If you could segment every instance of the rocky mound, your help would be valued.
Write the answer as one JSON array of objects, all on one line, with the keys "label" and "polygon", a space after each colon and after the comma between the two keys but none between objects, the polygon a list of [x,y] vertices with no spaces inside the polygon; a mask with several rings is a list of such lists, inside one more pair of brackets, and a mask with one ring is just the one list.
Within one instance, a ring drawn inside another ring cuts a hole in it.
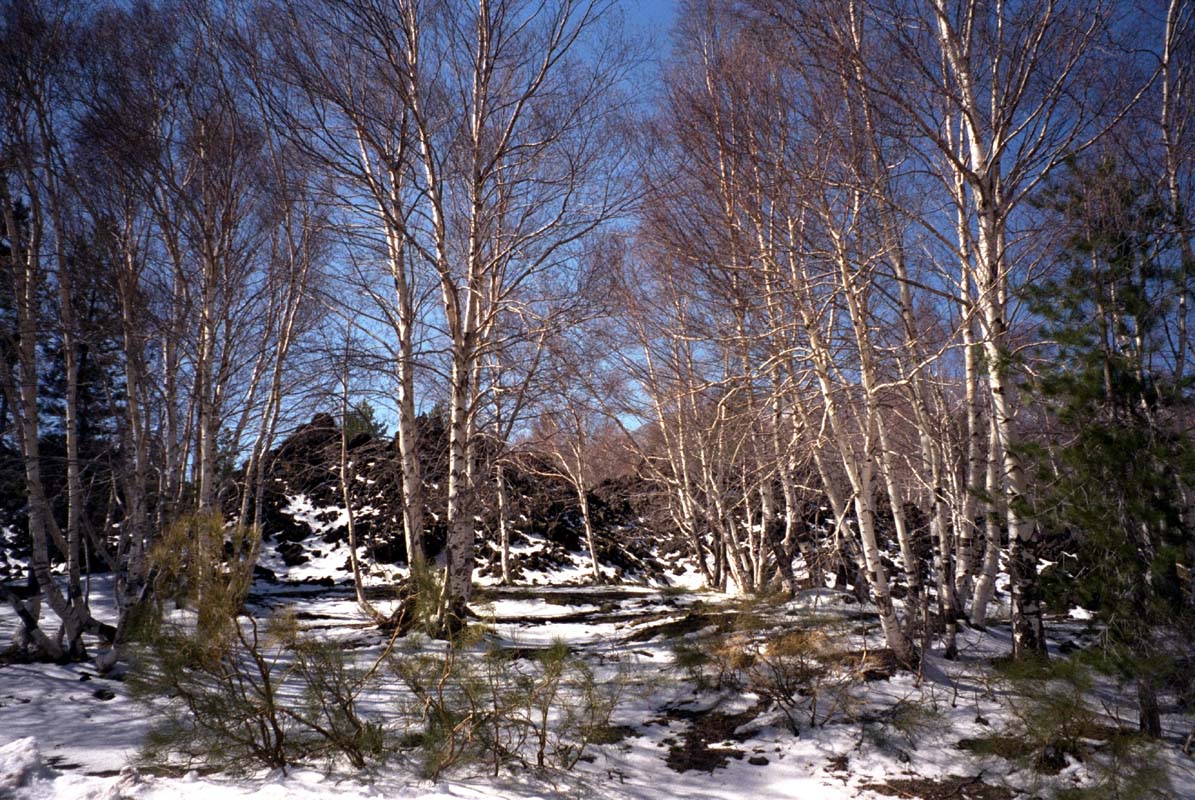
[{"label": "rocky mound", "polygon": [[[269,455],[262,511],[263,535],[289,568],[306,564],[332,550],[343,554],[343,569],[347,577],[347,517],[340,475],[341,432],[334,418],[321,413],[293,433]],[[508,516],[514,577],[573,569],[588,561],[579,504],[567,483],[535,472],[507,469]],[[402,473],[396,441],[361,433],[348,443],[349,492],[355,527],[367,559],[380,564],[405,564],[407,556],[402,533]],[[589,504],[596,534],[599,562],[614,577],[629,579],[660,579],[666,567],[660,557],[660,536],[650,526],[637,500],[644,495],[631,479],[603,482],[590,493]],[[447,438],[442,419],[430,415],[420,418],[425,500],[425,541],[433,558],[442,548],[447,534],[444,522],[446,504]],[[485,574],[500,576],[500,550],[494,485],[479,486],[477,567]]]}]

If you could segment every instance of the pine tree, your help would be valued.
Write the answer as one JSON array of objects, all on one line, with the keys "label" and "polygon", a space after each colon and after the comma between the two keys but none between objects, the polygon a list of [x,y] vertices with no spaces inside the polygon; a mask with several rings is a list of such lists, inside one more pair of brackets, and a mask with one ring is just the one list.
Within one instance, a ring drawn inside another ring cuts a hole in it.
[{"label": "pine tree", "polygon": [[1094,610],[1104,627],[1107,662],[1125,678],[1137,681],[1142,732],[1160,735],[1157,689],[1179,669],[1165,637],[1183,629],[1192,612],[1180,577],[1195,548],[1195,539],[1183,496],[1195,480],[1195,448],[1179,422],[1192,401],[1186,384],[1170,379],[1177,371],[1161,356],[1175,296],[1174,274],[1167,268],[1162,207],[1146,186],[1123,175],[1107,162],[1088,167],[1072,164],[1064,180],[1052,188],[1045,201],[1069,230],[1056,276],[1033,289],[1030,300],[1056,347],[1053,360],[1040,372],[1035,388],[1062,434],[1039,453],[1041,492],[1036,499],[1038,518],[1067,540],[1065,550],[1075,558],[1052,576],[1048,593]]},{"label": "pine tree", "polygon": [[361,400],[352,406],[347,413],[344,425],[347,439],[351,442],[363,434],[374,439],[381,439],[388,436],[384,422],[378,419],[374,408],[368,400]]}]

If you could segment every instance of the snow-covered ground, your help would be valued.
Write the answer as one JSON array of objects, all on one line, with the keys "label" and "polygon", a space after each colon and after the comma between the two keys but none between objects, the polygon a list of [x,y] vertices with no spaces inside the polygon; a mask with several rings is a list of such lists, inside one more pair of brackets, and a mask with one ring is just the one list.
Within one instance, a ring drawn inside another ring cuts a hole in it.
[{"label": "snow-covered ground", "polygon": [[[678,564],[668,588],[630,584],[591,586],[588,556],[575,552],[550,571],[524,570],[520,586],[502,587],[480,570],[474,610],[491,644],[533,651],[561,640],[590,665],[602,683],[623,687],[611,724],[623,733],[619,741],[595,746],[571,773],[456,771],[437,783],[419,779],[414,764],[402,754],[366,775],[349,769],[294,768],[237,778],[194,772],[166,775],[139,771],[132,765],[153,721],[152,709],[132,699],[125,682],[86,665],[0,664],[0,800],[225,800],[312,800],[316,798],[509,799],[588,797],[616,800],[786,798],[817,800],[890,797],[983,800],[1051,795],[1058,788],[1087,786],[1094,778],[1086,765],[1070,757],[1055,776],[1042,777],[1019,762],[960,749],[960,742],[1009,731],[1016,699],[994,676],[992,660],[1009,652],[1007,628],[962,631],[956,662],[929,655],[919,673],[887,670],[836,689],[821,685],[817,710],[805,699],[793,718],[752,691],[694,683],[682,660],[685,648],[738,647],[742,654],[795,630],[823,630],[831,648],[861,662],[883,650],[875,615],[839,590],[808,590],[785,604],[760,606],[732,596],[699,591],[700,575],[691,565]],[[265,542],[260,562],[278,581],[258,580],[246,609],[260,617],[280,608],[291,609],[312,634],[336,641],[363,664],[377,660],[391,643],[354,602],[345,541],[328,543],[319,537],[345,523],[337,507],[317,508],[304,496],[295,496],[285,511],[312,531],[302,564],[287,566],[276,542]],[[1169,790],[1158,797],[1195,798],[1195,761],[1179,748],[1195,720],[1172,713],[1163,717],[1166,737],[1153,755],[1168,775]],[[1111,724],[1131,725],[1135,712],[1130,692],[1105,680],[1090,699]],[[1062,643],[1083,647],[1091,643],[1090,615],[1080,609],[1050,624],[1055,657]],[[384,615],[395,607],[390,587],[404,570],[388,568],[369,573],[370,599]],[[114,623],[110,578],[96,577],[90,584],[93,610],[99,618]],[[360,700],[365,708],[383,708],[400,690],[393,679]],[[513,548],[515,556],[535,555],[550,544],[527,535]],[[15,615],[0,607],[0,642],[16,631]]]},{"label": "snow-covered ground", "polygon": [[[1016,764],[959,750],[958,741],[998,731],[1009,720],[1008,699],[988,679],[990,658],[1008,651],[1008,641],[998,632],[965,631],[960,637],[960,660],[927,659],[922,678],[906,670],[850,689],[852,723],[802,724],[796,736],[778,710],[760,710],[757,695],[695,689],[674,666],[678,642],[699,640],[709,629],[703,623],[677,627],[701,612],[711,619],[745,613],[741,600],[702,593],[666,592],[637,586],[547,587],[486,588],[474,608],[502,645],[536,647],[561,639],[603,669],[616,669],[629,688],[612,722],[628,731],[622,741],[593,748],[593,760],[546,779],[528,772],[492,778],[465,772],[434,783],[416,779],[411,764],[399,759],[368,775],[305,768],[261,773],[240,779],[194,773],[170,776],[142,774],[129,766],[149,725],[147,709],[130,698],[124,682],[99,676],[89,665],[8,664],[0,668],[0,797],[18,800],[160,798],[184,800],[358,798],[549,798],[569,796],[645,800],[667,797],[724,800],[759,797],[816,800],[885,797],[1012,797],[1035,784]],[[359,658],[374,659],[387,642],[385,634],[369,625],[350,598],[341,594],[288,597],[276,587],[258,586],[269,593],[254,595],[257,608],[289,603],[322,635],[356,639]],[[837,618],[854,626],[839,645],[875,648],[877,630],[860,608],[833,591],[815,591],[780,606],[747,610],[778,630],[811,619]],[[1192,720],[1167,716],[1169,742],[1158,750],[1175,798],[1195,798],[1195,762],[1174,746]],[[724,741],[693,739],[695,727],[710,710],[743,724],[726,728]],[[1088,779],[1081,764],[1069,763],[1052,785],[1081,785]],[[918,710],[904,727],[885,721],[899,707]],[[1084,623],[1080,620],[1061,624],[1069,639],[1078,637]],[[969,794],[975,787],[1007,788],[1008,795]],[[703,757],[688,765],[682,757],[693,745]]]}]

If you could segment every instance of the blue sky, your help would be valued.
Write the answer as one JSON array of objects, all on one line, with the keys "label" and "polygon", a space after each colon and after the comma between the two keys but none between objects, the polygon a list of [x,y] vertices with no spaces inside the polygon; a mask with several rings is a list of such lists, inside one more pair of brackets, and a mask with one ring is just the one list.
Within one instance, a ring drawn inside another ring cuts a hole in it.
[{"label": "blue sky", "polygon": [[668,33],[676,13],[676,0],[622,0],[628,25],[642,28],[653,36],[658,42],[666,43]]}]

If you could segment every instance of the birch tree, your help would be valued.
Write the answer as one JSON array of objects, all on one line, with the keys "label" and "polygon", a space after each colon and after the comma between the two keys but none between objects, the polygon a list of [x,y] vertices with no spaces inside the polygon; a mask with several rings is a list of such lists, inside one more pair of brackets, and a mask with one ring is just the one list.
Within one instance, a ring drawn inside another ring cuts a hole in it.
[{"label": "birch tree", "polygon": [[[760,4],[798,40],[836,48],[842,60],[832,70],[853,72],[880,101],[887,127],[909,140],[930,164],[937,164],[946,185],[954,181],[964,217],[956,249],[968,275],[960,283],[968,287],[986,375],[986,392],[1001,457],[1001,504],[1010,532],[1016,653],[1041,652],[1044,646],[1034,560],[1035,526],[1027,508],[1028,479],[1016,446],[1017,399],[1013,368],[1016,354],[1012,292],[1025,275],[1031,255],[1010,237],[1035,190],[1057,165],[1094,144],[1140,98],[1149,80],[1128,59],[1121,70],[1110,69],[1106,58],[1119,31],[1113,6],[1046,2],[1024,2],[996,4],[934,2],[926,6],[896,2],[853,2],[844,14],[828,14],[825,9],[782,2]],[[974,479],[978,460],[972,454],[969,470]],[[972,442],[980,426],[971,425]]]},{"label": "birch tree", "polygon": [[[10,596],[32,642],[50,658],[84,658],[83,631],[98,630],[82,587],[83,499],[78,452],[78,333],[73,313],[72,270],[68,252],[74,221],[64,169],[64,106],[71,93],[67,56],[77,33],[78,21],[67,9],[53,4],[6,5],[2,28],[4,116],[0,122],[0,210],[3,220],[4,266],[16,319],[4,345],[15,365],[6,375],[4,390],[16,421],[16,434],[24,466],[32,551],[31,566],[39,591],[62,624],[57,635],[51,639],[37,625],[37,604],[27,605]],[[54,517],[43,481],[39,389],[42,380],[39,350],[48,333],[45,294],[57,295],[57,328],[62,342],[66,387],[64,432],[66,439],[67,479],[67,526],[63,533]],[[66,592],[51,572],[51,540],[66,561]]]}]

